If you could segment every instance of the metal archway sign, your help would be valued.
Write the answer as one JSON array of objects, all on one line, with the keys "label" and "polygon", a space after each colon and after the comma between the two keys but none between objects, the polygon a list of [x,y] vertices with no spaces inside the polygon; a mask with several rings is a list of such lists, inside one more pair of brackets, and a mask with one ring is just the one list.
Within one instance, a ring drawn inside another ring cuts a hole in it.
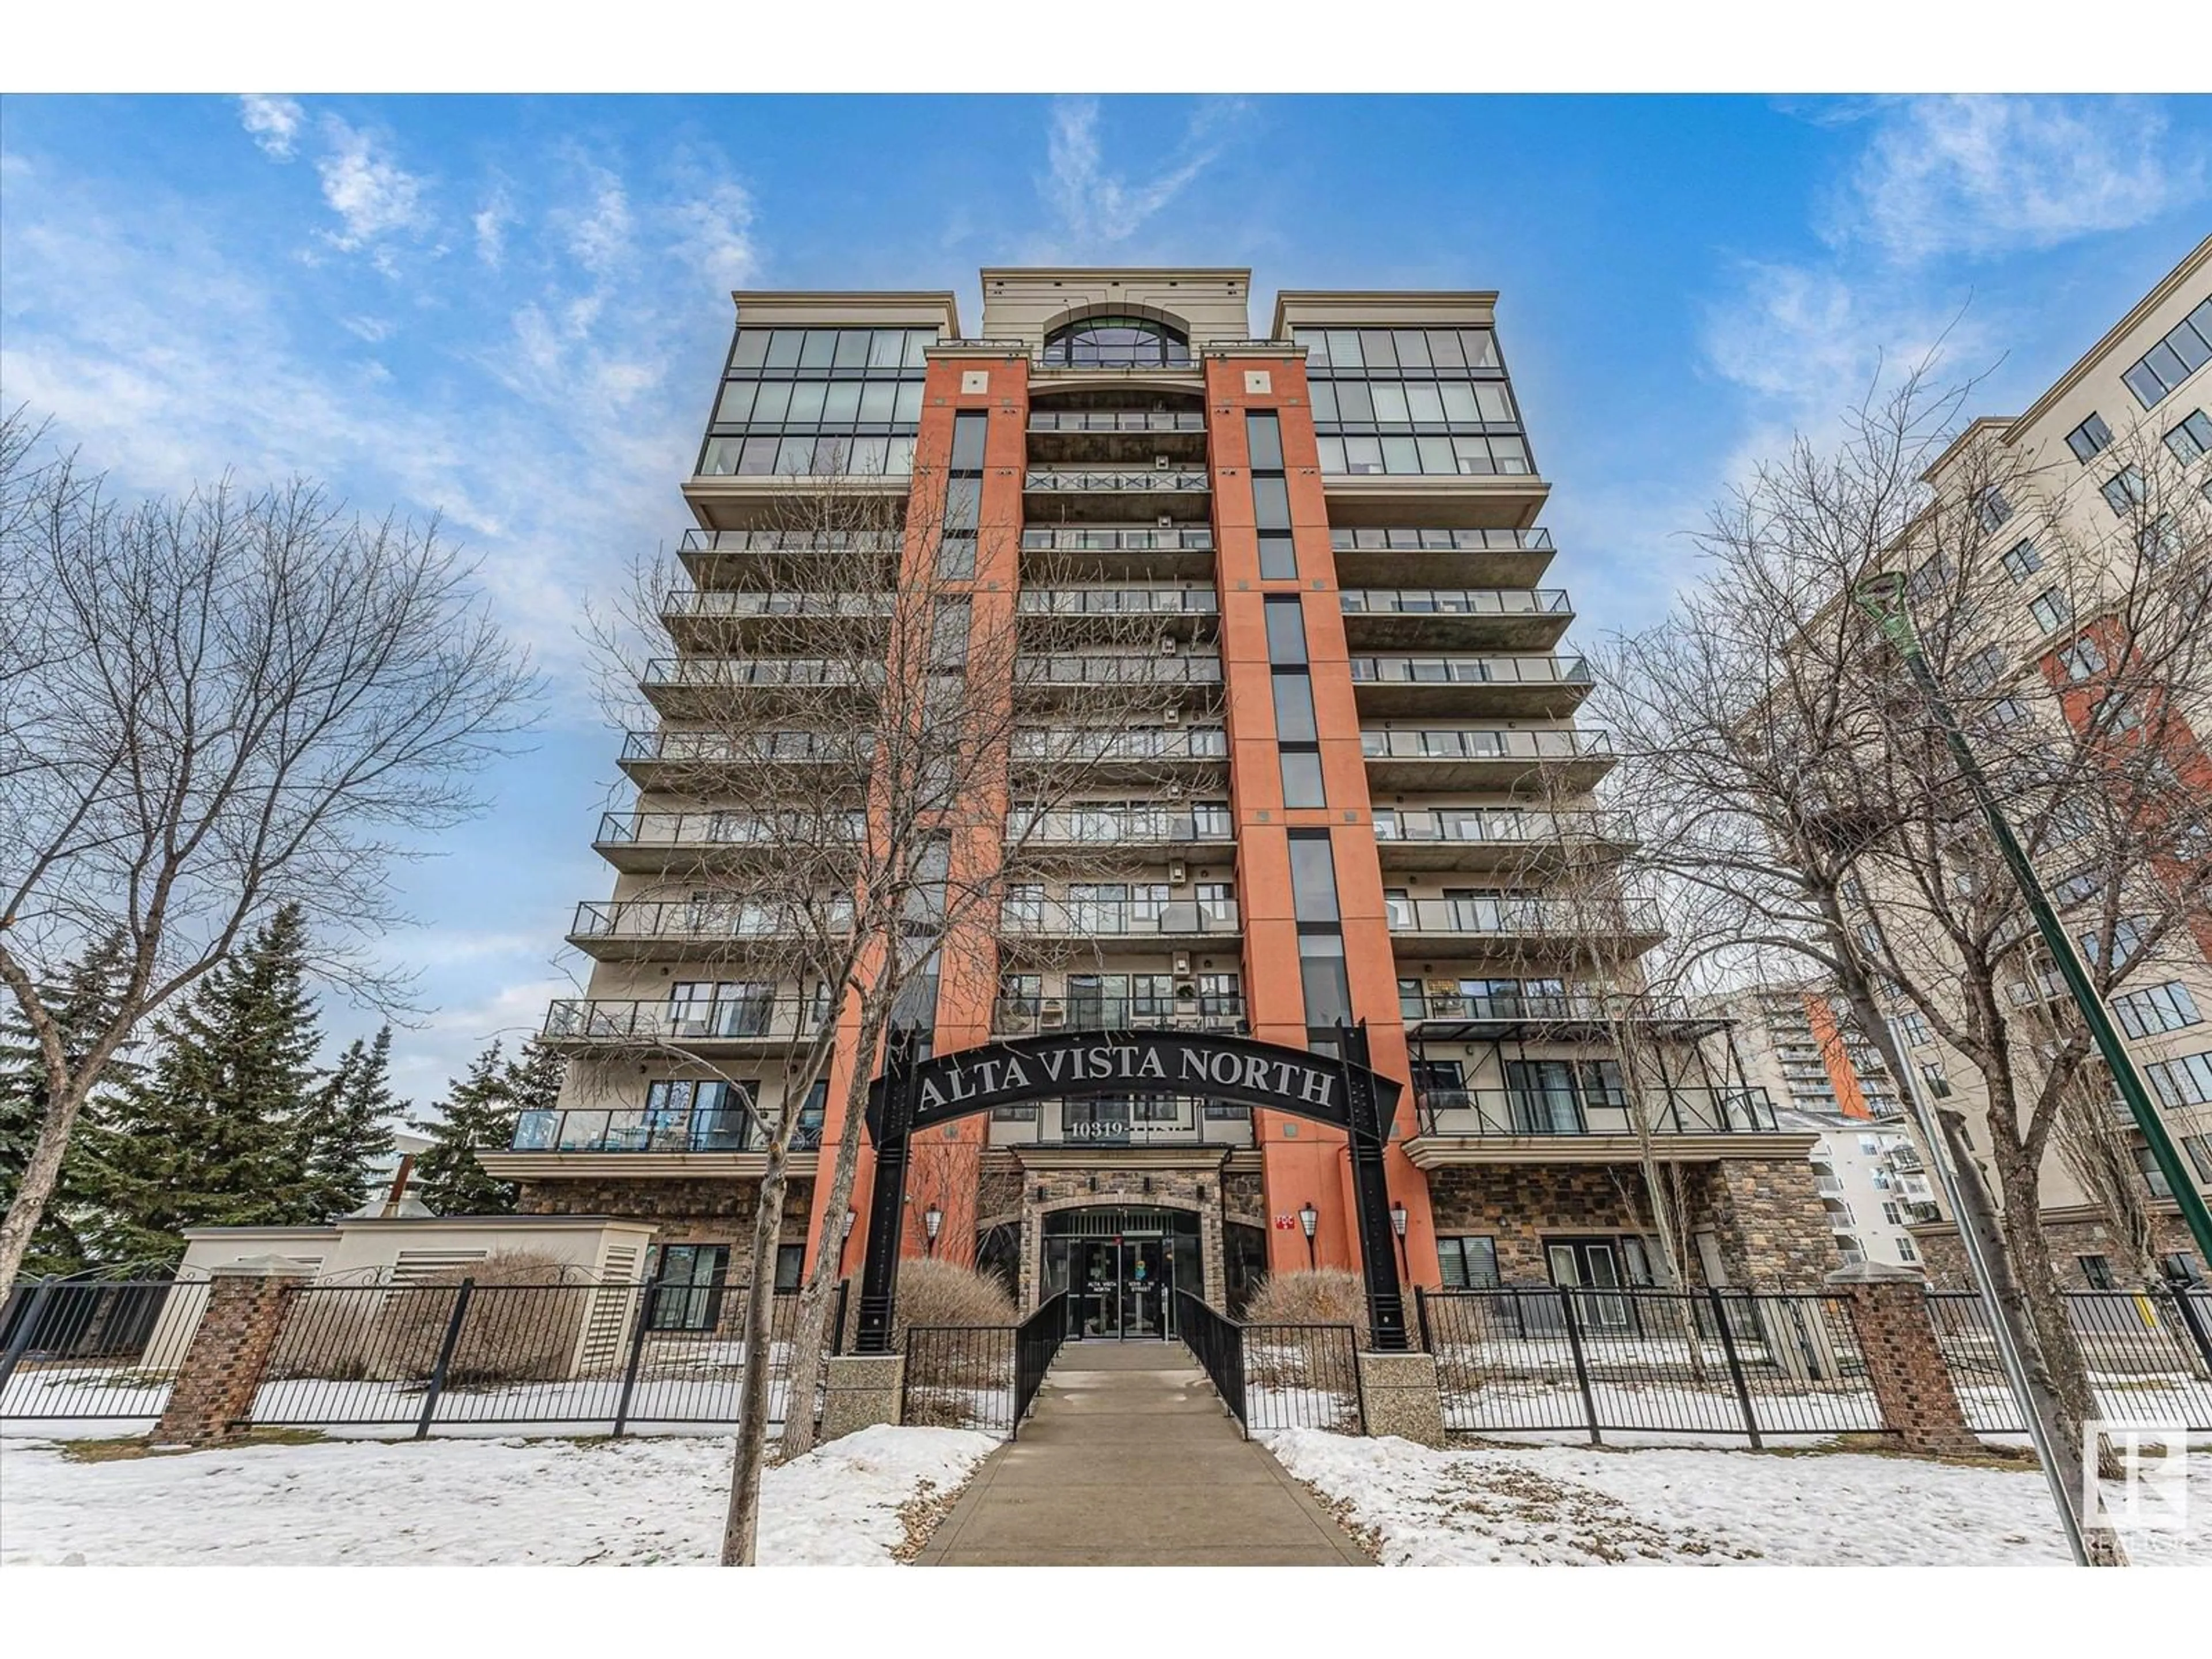
[{"label": "metal archway sign", "polygon": [[1370,1329],[1377,1350],[1402,1352],[1407,1346],[1403,1296],[1398,1278],[1382,1151],[1402,1085],[1370,1069],[1364,1024],[1342,1030],[1336,1057],[1244,1037],[1177,1029],[1133,1029],[1044,1034],[908,1063],[898,1049],[871,1089],[866,1121],[875,1152],[856,1344],[858,1352],[890,1352],[911,1135],[916,1131],[997,1108],[1059,1098],[1151,1093],[1193,1094],[1291,1115],[1344,1129],[1350,1139],[1355,1202]]}]

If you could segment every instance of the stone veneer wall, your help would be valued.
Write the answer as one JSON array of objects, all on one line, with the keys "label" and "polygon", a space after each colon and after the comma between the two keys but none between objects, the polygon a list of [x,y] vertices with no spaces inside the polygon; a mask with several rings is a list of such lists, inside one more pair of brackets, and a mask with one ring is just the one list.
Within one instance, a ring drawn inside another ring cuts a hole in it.
[{"label": "stone veneer wall", "polygon": [[[1042,1279],[1044,1215],[1060,1209],[1095,1207],[1155,1207],[1197,1212],[1206,1302],[1216,1307],[1225,1306],[1225,1266],[1223,1244],[1222,1178],[1212,1170],[1118,1170],[1109,1169],[1033,1170],[1024,1176],[1020,1193],[1022,1254],[1018,1297],[1024,1311],[1036,1307]],[[1148,1178],[1152,1190],[1143,1190]]]},{"label": "stone veneer wall", "polygon": [[[1550,1282],[1542,1246],[1547,1238],[1651,1232],[1641,1171],[1634,1165],[1503,1164],[1441,1168],[1429,1173],[1431,1204],[1438,1235],[1480,1234],[1495,1239],[1501,1281],[1509,1285]],[[1841,1262],[1814,1186],[1810,1164],[1803,1159],[1729,1159],[1684,1166],[1685,1224],[1692,1232],[1709,1227],[1715,1232],[1731,1285],[1814,1289]]]},{"label": "stone veneer wall", "polygon": [[[2116,1284],[2124,1285],[2128,1273],[2126,1254],[2112,1224],[2101,1215],[2058,1218],[2046,1215],[2042,1227],[2062,1291],[2089,1289],[2074,1258],[2084,1255],[2103,1255],[2112,1267]],[[1948,1223],[1910,1230],[1931,1284],[1940,1289],[1972,1289],[1972,1281],[1955,1228]],[[2177,1212],[2153,1212],[2154,1254],[2160,1255],[2185,1250],[2193,1255],[2197,1253]]]},{"label": "stone veneer wall", "polygon": [[[746,1284],[744,1255],[748,1253],[761,1183],[755,1180],[565,1178],[521,1184],[517,1208],[520,1213],[605,1216],[652,1224],[654,1244],[720,1243],[732,1246],[728,1285],[734,1289]],[[807,1242],[813,1182],[809,1178],[787,1182],[780,1235],[782,1244]]]}]

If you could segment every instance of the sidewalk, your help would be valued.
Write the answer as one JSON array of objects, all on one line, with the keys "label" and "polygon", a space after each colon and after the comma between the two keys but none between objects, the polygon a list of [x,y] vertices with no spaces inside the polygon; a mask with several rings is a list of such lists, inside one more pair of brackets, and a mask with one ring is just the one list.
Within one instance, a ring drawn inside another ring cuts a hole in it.
[{"label": "sidewalk", "polygon": [[1069,1344],[1062,1349],[1019,1437],[993,1454],[917,1559],[919,1565],[1359,1565],[1367,1561],[1350,1538],[1260,1445],[1245,1441],[1180,1343]]}]

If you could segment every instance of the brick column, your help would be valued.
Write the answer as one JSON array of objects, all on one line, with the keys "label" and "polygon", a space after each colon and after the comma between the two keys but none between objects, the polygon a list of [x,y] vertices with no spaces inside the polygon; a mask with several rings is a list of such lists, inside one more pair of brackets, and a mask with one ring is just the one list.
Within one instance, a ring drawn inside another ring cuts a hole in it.
[{"label": "brick column", "polygon": [[206,1304],[172,1389],[169,1401],[153,1434],[154,1443],[200,1446],[219,1442],[240,1434],[297,1291],[314,1273],[311,1265],[287,1257],[263,1255],[211,1268]]},{"label": "brick column", "polygon": [[1909,1452],[1936,1455],[1980,1455],[1985,1449],[1966,1420],[1929,1318],[1923,1279],[1912,1270],[1873,1263],[1859,1263],[1827,1274],[1826,1282],[1844,1293],[1861,1352],[1885,1426],[1898,1434],[1899,1444]]}]

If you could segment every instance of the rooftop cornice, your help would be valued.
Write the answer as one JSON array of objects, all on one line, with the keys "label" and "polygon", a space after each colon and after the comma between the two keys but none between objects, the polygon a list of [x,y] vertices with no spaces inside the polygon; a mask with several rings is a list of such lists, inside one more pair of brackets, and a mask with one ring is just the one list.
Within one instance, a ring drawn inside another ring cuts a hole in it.
[{"label": "rooftop cornice", "polygon": [[2086,353],[2023,412],[2006,422],[2005,441],[2014,441],[2035,421],[2104,361],[2116,346],[2159,306],[2194,277],[2212,266],[2212,235],[2208,235]]}]

